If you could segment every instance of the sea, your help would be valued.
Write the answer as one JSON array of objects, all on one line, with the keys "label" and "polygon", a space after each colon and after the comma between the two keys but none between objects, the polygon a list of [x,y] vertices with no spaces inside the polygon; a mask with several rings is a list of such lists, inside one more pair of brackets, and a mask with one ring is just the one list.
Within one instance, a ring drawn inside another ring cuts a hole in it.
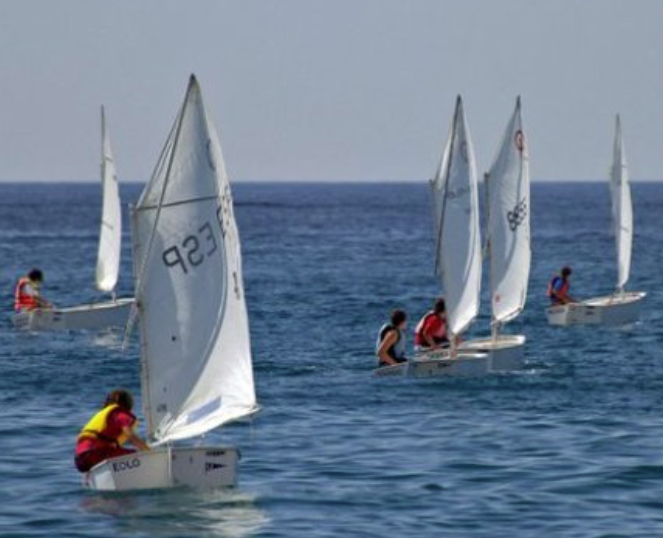
[{"label": "sea", "polygon": [[[663,536],[663,254],[663,184],[634,183],[635,231],[630,289],[647,291],[640,322],[628,327],[550,327],[545,320],[546,284],[562,265],[572,265],[572,294],[583,299],[613,291],[617,271],[608,188],[605,183],[533,183],[531,204],[533,261],[527,305],[522,315],[504,330],[527,336],[525,371],[470,379],[374,378],[376,332],[394,307],[407,310],[410,347],[413,327],[442,292],[434,271],[432,216],[425,184],[333,184],[241,183],[233,186],[241,239],[257,393],[262,410],[251,422],[231,424],[207,435],[205,442],[235,444],[242,452],[238,487],[231,490],[177,490],[103,495],[85,490],[72,461],[77,432],[112,388],[123,387],[140,394],[137,334],[123,350],[122,333],[19,333],[10,324],[14,282],[33,266],[45,271],[44,295],[57,305],[70,306],[102,298],[93,286],[100,211],[100,187],[95,184],[1,184],[0,196],[0,537],[107,537],[195,538],[218,537],[330,538],[391,537],[516,538],[535,537],[630,538]],[[131,296],[133,288],[130,230],[125,226],[119,296]],[[485,266],[482,312],[467,336],[489,334],[488,270]],[[122,187],[123,202],[136,202],[142,185],[129,184]]]}]

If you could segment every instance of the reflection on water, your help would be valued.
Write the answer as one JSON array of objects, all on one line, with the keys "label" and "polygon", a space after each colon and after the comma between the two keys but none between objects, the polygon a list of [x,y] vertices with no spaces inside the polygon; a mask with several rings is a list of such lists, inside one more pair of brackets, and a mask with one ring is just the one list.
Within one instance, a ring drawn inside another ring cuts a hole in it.
[{"label": "reflection on water", "polygon": [[255,498],[245,492],[223,490],[203,491],[177,489],[165,491],[124,494],[89,494],[82,499],[80,505],[83,510],[93,515],[102,515],[113,519],[116,526],[118,535],[127,534],[164,538],[169,537],[179,537],[183,535],[237,538],[253,535],[271,521],[266,513],[255,506]]}]

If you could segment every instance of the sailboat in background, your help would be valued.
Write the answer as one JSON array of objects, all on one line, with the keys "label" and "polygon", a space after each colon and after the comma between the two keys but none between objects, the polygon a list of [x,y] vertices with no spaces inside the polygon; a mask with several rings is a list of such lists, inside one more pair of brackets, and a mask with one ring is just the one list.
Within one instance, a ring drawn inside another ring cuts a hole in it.
[{"label": "sailboat in background", "polygon": [[112,294],[112,300],[108,301],[65,308],[43,308],[16,313],[13,317],[14,325],[18,328],[30,330],[77,330],[81,329],[96,330],[111,327],[122,327],[126,325],[133,302],[132,298],[116,298],[114,290],[118,280],[120,264],[122,225],[121,210],[118,181],[105,119],[103,106],[101,112],[101,130],[102,138],[101,153],[102,207],[100,235],[96,268],[96,287],[99,291]]},{"label": "sailboat in background", "polygon": [[474,375],[486,373],[488,368],[488,354],[457,348],[453,343],[456,337],[466,330],[477,316],[479,310],[482,263],[477,178],[474,152],[461,98],[458,95],[450,133],[435,177],[431,181],[431,188],[436,244],[436,273],[444,290],[447,310],[447,326],[452,344],[452,349],[425,353],[417,356],[406,363],[382,367],[375,370],[376,375],[404,374],[419,377],[447,375]]},{"label": "sailboat in background", "polygon": [[548,307],[546,311],[549,324],[554,325],[598,324],[611,325],[621,325],[636,322],[639,316],[642,299],[646,296],[646,292],[628,292],[624,289],[629,279],[632,252],[633,230],[633,212],[629,182],[627,162],[625,155],[620,118],[617,114],[612,166],[610,172],[610,189],[612,205],[612,217],[616,247],[617,274],[616,291],[612,295],[594,298],[575,303]]},{"label": "sailboat in background", "polygon": [[114,458],[98,464],[86,476],[86,486],[98,490],[131,490],[180,486],[201,487],[233,486],[236,482],[237,449],[229,446],[175,446],[173,442],[202,436],[211,430],[257,412],[247,311],[243,283],[240,244],[229,183],[217,133],[205,110],[198,82],[191,76],[185,99],[151,178],[132,213],[132,237],[137,304],[140,314],[141,391],[148,436],[155,444],[152,450]]},{"label": "sailboat in background", "polygon": [[467,341],[460,345],[460,349],[488,352],[491,357],[491,367],[498,370],[512,370],[522,367],[523,355],[522,351],[526,338],[522,335],[499,334],[500,327],[518,316],[523,310],[527,295],[531,258],[530,233],[530,182],[528,149],[522,125],[520,96],[518,97],[513,114],[509,122],[500,147],[486,180],[488,221],[488,251],[490,260],[491,316],[492,337]]}]

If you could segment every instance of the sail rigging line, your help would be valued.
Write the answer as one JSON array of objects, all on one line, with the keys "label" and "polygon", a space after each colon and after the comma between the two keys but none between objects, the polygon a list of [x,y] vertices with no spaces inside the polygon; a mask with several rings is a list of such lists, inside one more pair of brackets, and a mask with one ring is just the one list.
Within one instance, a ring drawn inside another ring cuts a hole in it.
[{"label": "sail rigging line", "polygon": [[[159,207],[168,208],[186,204],[212,200],[217,199],[221,196],[219,192],[219,194],[215,195],[206,196],[177,201],[163,204]],[[159,206],[155,205],[151,205],[149,206],[143,206],[139,208],[136,208],[136,211],[145,211],[158,209]]]}]

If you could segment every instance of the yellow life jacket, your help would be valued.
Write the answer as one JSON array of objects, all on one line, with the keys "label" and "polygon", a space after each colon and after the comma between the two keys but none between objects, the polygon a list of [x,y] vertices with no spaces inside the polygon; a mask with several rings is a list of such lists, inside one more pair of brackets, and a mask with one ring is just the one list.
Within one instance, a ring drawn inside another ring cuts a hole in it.
[{"label": "yellow life jacket", "polygon": [[[85,438],[90,438],[97,439],[113,443],[119,446],[123,446],[126,442],[128,438],[123,432],[116,438],[105,435],[108,424],[108,418],[112,412],[120,407],[118,404],[110,404],[95,414],[82,429],[77,438],[77,442]],[[136,420],[134,424],[138,421]]]}]

